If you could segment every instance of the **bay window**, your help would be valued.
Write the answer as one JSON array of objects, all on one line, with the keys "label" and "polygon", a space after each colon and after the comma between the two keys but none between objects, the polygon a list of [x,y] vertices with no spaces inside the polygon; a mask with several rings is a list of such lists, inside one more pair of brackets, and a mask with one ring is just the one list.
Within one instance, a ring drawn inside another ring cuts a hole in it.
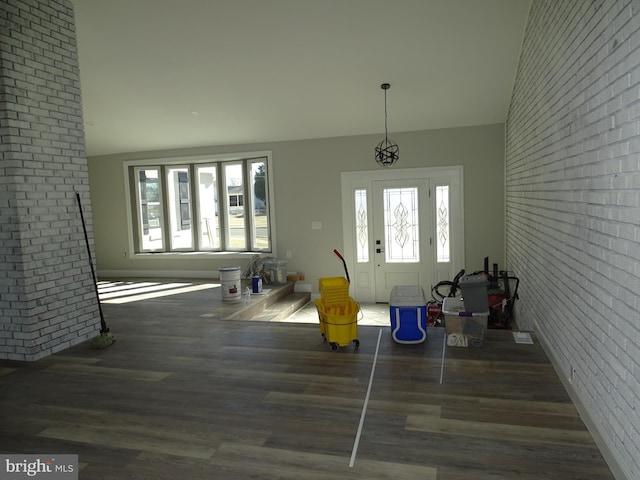
[{"label": "bay window", "polygon": [[138,253],[173,252],[270,252],[272,248],[271,207],[271,180],[269,176],[269,155],[243,158],[224,158],[216,157],[185,161],[178,159],[166,160],[155,163],[147,161],[137,165],[133,161],[126,164],[131,194],[131,213],[134,251]]}]

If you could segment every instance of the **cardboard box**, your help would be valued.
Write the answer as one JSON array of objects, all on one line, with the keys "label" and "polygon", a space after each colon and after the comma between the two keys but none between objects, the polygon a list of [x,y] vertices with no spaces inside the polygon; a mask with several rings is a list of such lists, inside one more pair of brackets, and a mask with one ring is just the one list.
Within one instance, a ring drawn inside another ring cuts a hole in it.
[{"label": "cardboard box", "polygon": [[463,299],[455,298],[444,298],[442,310],[445,318],[445,325],[447,336],[447,346],[464,347],[479,347],[485,343],[489,315],[489,311],[483,312],[469,312],[465,311]]}]

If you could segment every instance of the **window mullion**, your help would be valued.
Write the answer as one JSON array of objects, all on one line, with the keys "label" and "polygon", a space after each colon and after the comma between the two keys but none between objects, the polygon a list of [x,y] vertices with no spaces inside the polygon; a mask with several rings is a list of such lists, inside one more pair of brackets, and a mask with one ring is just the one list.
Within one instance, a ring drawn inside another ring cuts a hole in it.
[{"label": "window mullion", "polygon": [[224,213],[228,207],[228,198],[225,191],[226,187],[226,177],[224,174],[223,163],[219,161],[216,165],[217,171],[217,178],[220,180],[217,182],[218,200],[218,212],[220,232],[220,245],[221,251],[227,251],[227,240],[228,236],[227,229],[227,221],[226,216]]},{"label": "window mullion", "polygon": [[141,217],[141,205],[139,181],[139,175],[138,170],[134,167],[128,167],[129,181],[129,195],[132,200],[131,214],[133,242],[135,253],[140,253],[143,249],[143,244],[142,240],[143,234],[143,220]]},{"label": "window mullion", "polygon": [[243,207],[244,215],[243,215],[245,230],[245,249],[250,251],[254,249],[253,240],[252,241],[253,235],[253,218],[251,208],[252,205],[250,193],[250,189],[252,184],[251,179],[251,160],[244,160],[242,169],[243,173]]},{"label": "window mullion", "polygon": [[169,233],[168,229],[169,225],[168,221],[169,207],[168,192],[166,174],[166,167],[163,165],[159,165],[159,176],[160,190],[162,193],[162,202],[161,217],[159,220],[162,226],[162,230],[164,233],[162,239],[162,251],[166,252],[170,250],[170,244],[168,239]]},{"label": "window mullion", "polygon": [[197,181],[196,170],[194,163],[193,164],[188,165],[188,175],[189,181],[188,185],[190,201],[191,229],[191,243],[194,251],[198,251],[200,242],[199,241],[201,234],[201,227],[199,219],[200,217],[196,185]]}]

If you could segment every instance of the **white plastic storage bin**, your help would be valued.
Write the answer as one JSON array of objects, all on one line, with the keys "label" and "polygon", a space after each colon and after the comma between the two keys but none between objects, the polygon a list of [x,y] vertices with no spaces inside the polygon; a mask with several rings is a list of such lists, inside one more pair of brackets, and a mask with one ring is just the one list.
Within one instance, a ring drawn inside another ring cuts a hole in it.
[{"label": "white plastic storage bin", "polygon": [[489,314],[489,309],[485,312],[469,312],[465,310],[465,306],[462,299],[448,297],[443,300],[442,310],[445,318],[445,325],[447,336],[447,345],[459,347],[481,347],[485,341]]},{"label": "white plastic storage bin", "polygon": [[390,298],[390,309],[391,331],[393,340],[399,343],[412,344],[424,342],[427,336],[427,311],[425,295],[423,289],[419,286],[395,286],[392,290]]}]

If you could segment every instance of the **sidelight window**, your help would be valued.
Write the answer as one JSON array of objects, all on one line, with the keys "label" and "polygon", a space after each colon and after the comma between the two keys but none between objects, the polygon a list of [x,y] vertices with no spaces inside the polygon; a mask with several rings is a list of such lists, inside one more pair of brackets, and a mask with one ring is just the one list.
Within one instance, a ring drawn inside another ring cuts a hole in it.
[{"label": "sidelight window", "polygon": [[436,187],[436,237],[436,262],[450,262],[450,225],[449,190],[449,186],[445,185]]},{"label": "sidelight window", "polygon": [[356,228],[356,259],[358,263],[365,263],[369,261],[369,250],[368,223],[367,196],[367,189],[359,189],[355,191],[355,206]]}]

